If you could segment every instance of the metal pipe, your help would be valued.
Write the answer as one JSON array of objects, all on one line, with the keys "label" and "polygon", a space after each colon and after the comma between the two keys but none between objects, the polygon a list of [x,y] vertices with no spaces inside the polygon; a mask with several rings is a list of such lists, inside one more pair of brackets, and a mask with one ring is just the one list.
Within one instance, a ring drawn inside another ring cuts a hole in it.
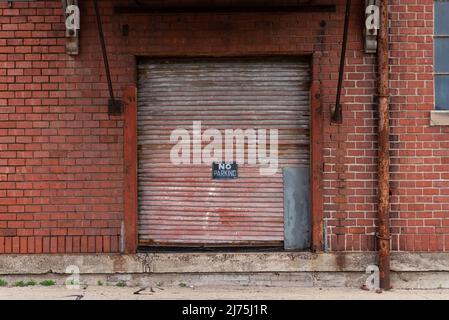
[{"label": "metal pipe", "polygon": [[342,107],[340,102],[341,100],[341,94],[344,75],[345,62],[346,58],[347,44],[349,30],[349,26],[351,5],[351,0],[347,0],[346,6],[343,37],[340,62],[338,83],[337,90],[336,102],[335,107],[333,110],[331,120],[336,123],[342,123]]},{"label": "metal pipe", "polygon": [[101,18],[98,5],[98,1],[97,0],[93,0],[96,17],[100,40],[103,58],[108,85],[109,92],[111,101],[115,101],[113,88],[110,71],[109,63],[106,48]]},{"label": "metal pipe", "polygon": [[378,75],[379,113],[378,136],[379,151],[378,176],[379,181],[378,208],[378,260],[380,272],[380,285],[381,289],[390,290],[390,224],[389,218],[390,200],[390,189],[389,168],[390,162],[389,153],[390,149],[389,138],[390,133],[389,118],[389,48],[388,29],[389,25],[388,14],[388,0],[380,0],[380,27],[378,41]]}]

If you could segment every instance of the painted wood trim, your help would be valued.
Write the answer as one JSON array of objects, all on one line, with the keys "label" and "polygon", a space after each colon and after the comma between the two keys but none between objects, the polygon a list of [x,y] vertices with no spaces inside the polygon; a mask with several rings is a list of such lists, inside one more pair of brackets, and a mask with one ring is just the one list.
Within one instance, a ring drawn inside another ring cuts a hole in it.
[{"label": "painted wood trim", "polygon": [[311,111],[311,197],[312,225],[312,252],[320,252],[324,251],[324,218],[323,203],[322,184],[323,162],[323,126],[323,116],[320,98],[320,84],[318,78],[318,71],[316,67],[318,62],[318,57],[314,54],[312,61],[312,82],[310,91]]},{"label": "painted wood trim", "polygon": [[137,252],[138,234],[137,228],[138,218],[138,205],[137,174],[137,88],[134,86],[130,86],[125,89],[123,94],[124,108],[124,223],[125,253],[132,254]]}]

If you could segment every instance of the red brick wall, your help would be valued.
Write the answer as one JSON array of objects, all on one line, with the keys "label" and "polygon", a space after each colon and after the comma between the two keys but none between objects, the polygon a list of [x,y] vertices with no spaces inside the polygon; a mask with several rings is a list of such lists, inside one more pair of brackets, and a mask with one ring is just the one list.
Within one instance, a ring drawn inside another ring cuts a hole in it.
[{"label": "red brick wall", "polygon": [[[60,0],[15,4],[10,10],[5,2],[0,4],[0,253],[119,252],[123,214],[123,117],[108,117],[106,105],[108,94],[91,1],[82,1],[81,54],[74,58],[65,53],[64,27]],[[375,249],[377,162],[375,55],[363,54],[363,9],[357,2],[353,8],[344,93],[343,125],[330,125],[329,107],[335,100],[345,1],[337,0],[337,13],[181,15],[161,15],[111,16],[113,6],[129,1],[100,1],[115,90],[119,97],[124,86],[135,83],[135,55],[254,54],[277,54],[314,52],[319,62],[313,69],[319,78],[323,116],[323,153],[324,159],[323,190],[327,248],[334,251],[363,251]],[[394,250],[435,251],[449,250],[449,192],[445,188],[449,183],[448,147],[447,128],[429,127],[429,112],[433,109],[432,52],[432,0],[391,0],[391,11],[392,165],[392,225]],[[130,36],[123,36],[120,30],[123,23],[130,25]]]},{"label": "red brick wall", "polygon": [[[79,58],[72,58],[66,55],[61,1],[40,1],[31,3],[15,3],[11,10],[5,2],[0,3],[0,253],[118,252],[122,219],[122,119],[109,119],[104,101],[106,96],[104,77],[100,74],[101,62],[92,23],[85,32],[83,42],[84,52]],[[114,81],[120,76],[114,72]]]},{"label": "red brick wall", "polygon": [[392,168],[393,172],[392,180],[393,203],[392,207],[393,245],[394,250],[419,251],[449,251],[449,182],[448,165],[449,127],[429,127],[429,113],[434,109],[433,86],[433,0],[409,0],[392,0],[391,15],[393,20],[391,26],[391,51],[392,125]]}]

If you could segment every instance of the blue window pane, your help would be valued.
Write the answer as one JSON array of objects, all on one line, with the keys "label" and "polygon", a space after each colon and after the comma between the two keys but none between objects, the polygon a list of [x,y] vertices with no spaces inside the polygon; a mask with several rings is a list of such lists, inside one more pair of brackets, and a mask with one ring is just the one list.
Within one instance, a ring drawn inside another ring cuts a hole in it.
[{"label": "blue window pane", "polygon": [[435,72],[449,72],[449,38],[435,38]]},{"label": "blue window pane", "polygon": [[435,4],[434,8],[435,14],[435,35],[449,35],[449,1],[436,1]]},{"label": "blue window pane", "polygon": [[436,75],[435,78],[435,92],[436,106],[436,110],[449,110],[449,75]]}]

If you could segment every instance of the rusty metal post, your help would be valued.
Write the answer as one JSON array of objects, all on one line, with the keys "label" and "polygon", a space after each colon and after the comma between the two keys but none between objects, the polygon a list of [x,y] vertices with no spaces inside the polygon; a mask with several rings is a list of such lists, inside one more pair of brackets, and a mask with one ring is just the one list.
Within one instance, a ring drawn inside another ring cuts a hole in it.
[{"label": "rusty metal post", "polygon": [[102,23],[101,16],[98,4],[98,0],[93,0],[94,7],[97,23],[97,27],[98,29],[101,48],[107,81],[110,98],[108,102],[108,111],[110,115],[117,115],[123,113],[123,101],[115,99],[110,69],[106,46]]},{"label": "rusty metal post", "polygon": [[346,3],[344,27],[342,46],[341,52],[339,72],[338,85],[337,90],[336,103],[333,107],[331,111],[331,121],[335,123],[341,124],[343,120],[342,117],[341,94],[344,77],[345,62],[346,58],[347,47],[349,28],[350,17],[352,1],[351,0],[347,0]]},{"label": "rusty metal post", "polygon": [[379,107],[379,123],[378,128],[379,150],[378,177],[379,181],[378,208],[378,232],[377,236],[378,240],[378,260],[380,272],[380,285],[381,289],[390,290],[390,226],[389,219],[390,197],[389,164],[390,166],[389,149],[390,149],[389,140],[390,129],[389,122],[389,64],[388,29],[389,25],[388,16],[388,0],[380,0],[380,25],[378,45]]}]

